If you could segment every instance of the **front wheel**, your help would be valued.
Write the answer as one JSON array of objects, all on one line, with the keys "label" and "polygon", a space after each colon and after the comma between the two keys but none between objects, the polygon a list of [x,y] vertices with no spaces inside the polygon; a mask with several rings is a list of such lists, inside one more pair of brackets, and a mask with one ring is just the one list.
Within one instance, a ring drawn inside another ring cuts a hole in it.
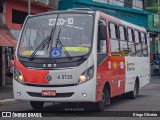
[{"label": "front wheel", "polygon": [[96,103],[96,110],[100,112],[104,111],[105,105],[109,105],[110,103],[110,94],[108,89],[104,89],[101,96],[101,101],[100,101]]},{"label": "front wheel", "polygon": [[33,109],[42,109],[44,104],[44,102],[36,101],[30,101],[30,104]]}]

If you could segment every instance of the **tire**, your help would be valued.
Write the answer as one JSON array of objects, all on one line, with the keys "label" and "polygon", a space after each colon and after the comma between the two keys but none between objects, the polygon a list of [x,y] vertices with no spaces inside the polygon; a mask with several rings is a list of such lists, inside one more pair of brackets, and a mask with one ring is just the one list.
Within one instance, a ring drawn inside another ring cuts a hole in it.
[{"label": "tire", "polygon": [[134,86],[134,90],[128,93],[130,99],[134,99],[138,96],[139,92],[139,85],[137,81],[136,81]]},{"label": "tire", "polygon": [[100,112],[104,111],[105,105],[109,105],[110,103],[110,94],[109,89],[104,88],[104,89],[101,96],[101,101],[97,102],[96,105],[96,111]]},{"label": "tire", "polygon": [[158,76],[159,74],[159,70],[157,69],[154,70],[154,75]]},{"label": "tire", "polygon": [[30,101],[30,104],[33,109],[42,109],[44,104],[44,102],[34,101]]}]

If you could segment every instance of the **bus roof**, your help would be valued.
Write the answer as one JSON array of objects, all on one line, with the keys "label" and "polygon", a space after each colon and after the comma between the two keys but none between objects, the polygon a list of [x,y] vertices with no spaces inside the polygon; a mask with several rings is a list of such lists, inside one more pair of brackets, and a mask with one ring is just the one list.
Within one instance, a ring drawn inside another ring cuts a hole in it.
[{"label": "bus roof", "polygon": [[120,19],[109,15],[99,11],[97,11],[97,14],[100,14],[106,17],[107,19],[113,21],[111,22],[115,22],[122,25],[127,26],[131,28],[137,29],[142,31],[146,32],[146,29],[143,27],[141,27],[137,25],[131,23]]}]

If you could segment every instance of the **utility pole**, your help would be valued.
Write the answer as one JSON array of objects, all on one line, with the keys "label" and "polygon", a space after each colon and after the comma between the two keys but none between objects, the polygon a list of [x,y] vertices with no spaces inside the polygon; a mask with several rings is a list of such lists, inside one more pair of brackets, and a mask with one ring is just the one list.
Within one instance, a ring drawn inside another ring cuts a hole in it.
[{"label": "utility pole", "polygon": [[31,9],[31,0],[28,0],[28,15],[30,15],[31,11],[30,13]]}]

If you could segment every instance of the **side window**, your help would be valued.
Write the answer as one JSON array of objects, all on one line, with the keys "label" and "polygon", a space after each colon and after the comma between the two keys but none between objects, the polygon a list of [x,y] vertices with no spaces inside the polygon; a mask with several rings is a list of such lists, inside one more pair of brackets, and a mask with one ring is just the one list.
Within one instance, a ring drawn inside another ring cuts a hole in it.
[{"label": "side window", "polygon": [[135,37],[135,43],[140,43],[140,39],[138,38],[140,38],[139,33],[136,29],[134,32],[134,37],[135,35],[134,39]]},{"label": "side window", "polygon": [[133,30],[130,28],[127,29],[128,39],[128,44],[129,54],[131,55],[135,55],[135,44],[133,38]]},{"label": "side window", "polygon": [[121,40],[126,40],[125,33],[125,27],[121,26],[119,26],[120,39]]},{"label": "side window", "polygon": [[141,38],[142,50],[143,56],[148,56],[148,50],[147,41],[146,34],[143,32],[141,32]]},{"label": "side window", "polygon": [[113,23],[109,23],[109,28],[110,38],[111,52],[112,55],[120,55],[119,47],[119,43],[117,35],[118,31],[117,29],[117,25]]},{"label": "side window", "polygon": [[135,38],[136,52],[137,56],[140,57],[142,56],[142,47],[140,41],[140,32],[136,30],[134,30],[134,37],[135,35],[134,39]]},{"label": "side window", "polygon": [[125,27],[120,25],[119,28],[119,32],[120,46],[120,51],[121,55],[128,55],[129,52],[127,43],[126,34],[125,35],[126,31],[126,28]]},{"label": "side window", "polygon": [[[98,53],[105,54],[107,53],[107,46],[106,41],[107,43],[106,36],[105,36],[98,39]],[[100,27],[102,28],[98,30],[104,32],[106,32],[106,20],[104,19],[100,19],[99,22],[99,27]],[[101,32],[98,33],[100,34]],[[98,37],[99,36],[101,35],[98,35]],[[104,34],[106,35],[106,33]]]}]

